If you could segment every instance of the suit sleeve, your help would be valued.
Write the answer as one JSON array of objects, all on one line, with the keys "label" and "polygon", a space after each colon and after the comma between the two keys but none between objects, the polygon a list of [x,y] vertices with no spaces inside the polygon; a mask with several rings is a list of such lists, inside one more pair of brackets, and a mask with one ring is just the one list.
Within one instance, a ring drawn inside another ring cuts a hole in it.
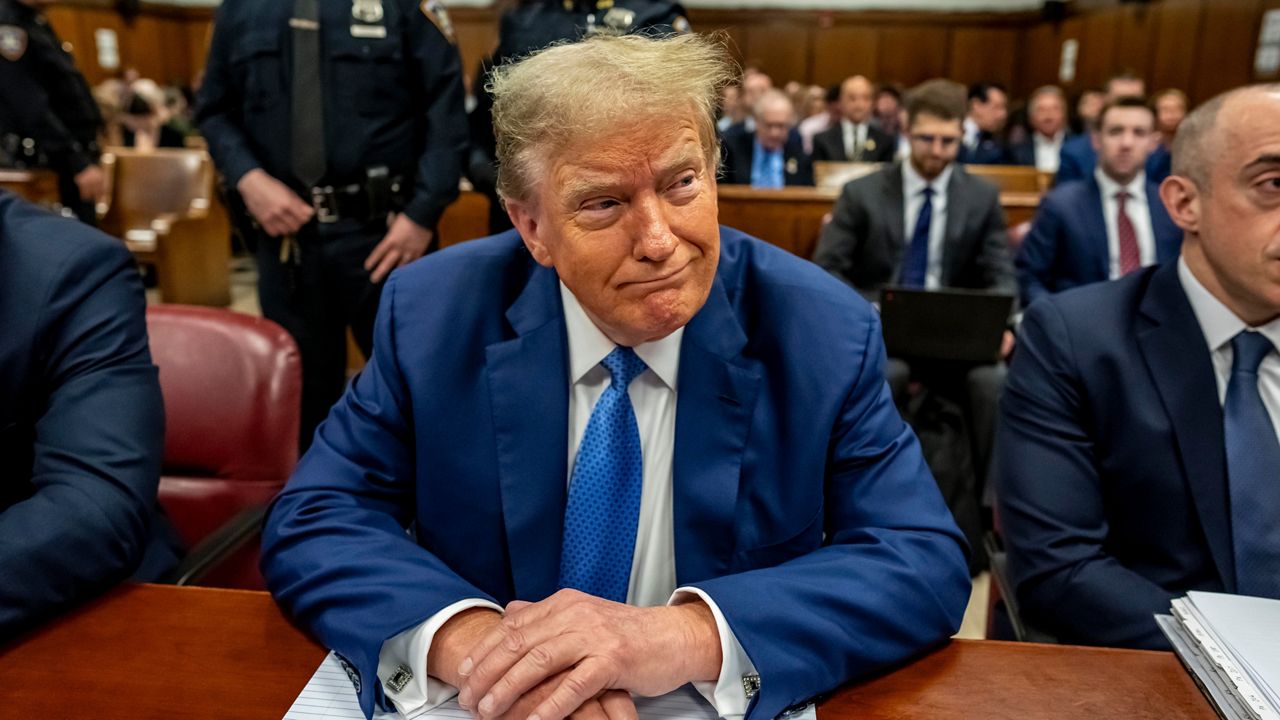
[{"label": "suit sleeve", "polygon": [[1059,170],[1055,176],[1054,185],[1059,186],[1068,181],[1087,179],[1085,170],[1081,165],[1079,157],[1069,150],[1069,144],[1064,142],[1060,156]]},{"label": "suit sleeve", "polygon": [[103,241],[69,257],[58,271],[59,279],[40,303],[42,333],[34,359],[44,373],[39,381],[44,405],[34,427],[31,483],[34,493],[0,513],[0,640],[30,628],[32,623],[94,595],[129,577],[143,557],[148,539],[163,450],[164,418],[157,372],[148,349],[143,288],[124,246]]},{"label": "suit sleeve", "polygon": [[714,599],[760,675],[760,687],[746,719],[769,720],[785,709],[902,660],[949,637],[958,629],[970,591],[964,542],[921,455],[918,442],[896,410],[883,375],[884,353],[878,320],[869,312],[864,336],[866,349],[832,431],[827,462],[823,548],[775,566],[735,574],[693,584]]},{"label": "suit sleeve", "polygon": [[468,130],[465,109],[461,62],[457,49],[414,3],[410,3],[410,44],[417,66],[416,75],[420,78],[425,126],[425,146],[417,162],[413,189],[404,213],[417,224],[427,228],[435,227],[447,206],[458,197],[458,187],[468,146]]},{"label": "suit sleeve", "polygon": [[1032,306],[1023,321],[1018,353],[1010,370],[1002,399],[998,436],[998,501],[1009,558],[1009,568],[1019,601],[1028,621],[1068,642],[1167,649],[1167,645],[1153,618],[1154,613],[1168,611],[1173,595],[1122,565],[1107,552],[1108,525],[1100,475],[1090,430],[1088,401],[1070,350],[1070,332],[1056,302],[1046,301]]},{"label": "suit sleeve", "polygon": [[196,120],[200,131],[208,143],[210,153],[230,188],[234,188],[245,174],[260,167],[262,161],[255,156],[243,127],[241,90],[237,88],[231,69],[231,60],[236,30],[230,21],[232,3],[227,2],[220,7],[216,16],[203,80],[198,93]]},{"label": "suit sleeve", "polygon": [[1051,197],[1045,197],[1020,248],[1016,260],[1016,269],[1022,303],[1024,308],[1040,297],[1051,294],[1052,277],[1051,272],[1057,261],[1057,257],[1065,230],[1057,204]]},{"label": "suit sleeve", "polygon": [[392,275],[384,290],[376,325],[373,357],[318,430],[314,443],[271,508],[263,533],[262,568],[269,588],[281,606],[353,669],[362,709],[370,717],[375,703],[386,707],[376,672],[383,642],[421,623],[457,601],[472,598],[494,602],[494,598],[466,582],[429,551],[419,546],[407,530],[414,515],[416,475],[409,398],[396,358],[395,301],[397,275]]},{"label": "suit sleeve", "polygon": [[994,190],[987,195],[986,208],[981,231],[982,243],[978,259],[982,276],[987,289],[1011,293],[1017,293],[1017,283],[1014,273],[1003,209],[1000,203],[999,194]]},{"label": "suit sleeve", "polygon": [[859,245],[863,242],[867,224],[866,214],[857,195],[850,186],[846,185],[839,197],[832,212],[831,221],[824,226],[814,253],[813,262],[850,286],[854,286],[853,271]]}]

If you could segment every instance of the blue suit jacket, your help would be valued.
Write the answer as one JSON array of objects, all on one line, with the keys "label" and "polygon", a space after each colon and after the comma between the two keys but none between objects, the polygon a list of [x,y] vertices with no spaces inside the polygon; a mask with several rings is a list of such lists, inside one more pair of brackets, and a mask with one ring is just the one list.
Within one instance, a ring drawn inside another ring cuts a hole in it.
[{"label": "blue suit jacket", "polygon": [[1015,592],[1029,620],[1068,643],[1167,648],[1152,613],[1167,613],[1172,598],[1193,590],[1235,592],[1221,410],[1207,344],[1179,281],[1176,261],[1134,272],[1125,278],[1047,297],[1027,310],[1002,399],[998,439],[998,500]]},{"label": "blue suit jacket", "polygon": [[[1069,182],[1056,187],[1043,198],[1030,229],[1018,252],[1016,266],[1023,307],[1043,296],[1075,287],[1110,279],[1110,253],[1100,187],[1093,175],[1084,180]],[[1148,180],[1145,189],[1155,245],[1157,264],[1176,258],[1180,250],[1183,234],[1170,218],[1159,196],[1157,183]]]},{"label": "blue suit jacket", "polygon": [[[787,707],[908,656],[949,636],[958,626],[969,593],[964,544],[923,461],[916,438],[899,417],[883,379],[884,349],[876,313],[851,290],[805,261],[731,229],[722,229],[720,266],[708,301],[687,326],[682,340],[673,477],[673,502],[677,582],[699,587],[715,600],[763,679],[750,716],[769,719]],[[383,293],[371,362],[333,411],[268,517],[262,563],[269,586],[283,606],[348,664],[367,714],[383,692],[375,671],[382,642],[465,597],[540,600],[556,592],[568,480],[568,350],[557,274],[534,263],[514,230],[440,252],[393,274]]]},{"label": "blue suit jacket", "polygon": [[[1055,177],[1055,186],[1070,181],[1091,178],[1097,163],[1097,156],[1092,144],[1091,133],[1085,132],[1064,141],[1060,154],[1060,163],[1058,172]],[[1161,145],[1148,156],[1145,165],[1146,174],[1149,181],[1160,183],[1171,173],[1171,156],[1167,148]]]},{"label": "blue suit jacket", "polygon": [[157,373],[148,349],[143,288],[132,259],[122,243],[78,222],[60,218],[0,190],[0,408],[0,640],[31,628],[34,622],[101,592],[138,571],[139,579],[154,580],[177,563],[171,532],[157,512],[156,498],[163,448],[163,407]]}]

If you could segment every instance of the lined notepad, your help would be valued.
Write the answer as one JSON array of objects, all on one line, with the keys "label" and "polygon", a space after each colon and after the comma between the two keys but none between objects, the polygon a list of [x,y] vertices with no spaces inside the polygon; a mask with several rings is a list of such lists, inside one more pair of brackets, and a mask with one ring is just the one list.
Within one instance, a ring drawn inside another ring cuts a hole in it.
[{"label": "lined notepad", "polygon": [[[285,716],[283,720],[364,720],[351,682],[331,652],[323,661]],[[635,702],[640,720],[716,720],[717,715],[710,705],[691,687],[686,686],[666,695],[652,698],[636,697]],[[424,720],[471,720],[472,715],[452,700],[418,717]],[[377,712],[374,716],[375,720],[398,720],[399,714]],[[810,707],[807,720],[815,718]],[[803,714],[794,720],[805,720]]]}]

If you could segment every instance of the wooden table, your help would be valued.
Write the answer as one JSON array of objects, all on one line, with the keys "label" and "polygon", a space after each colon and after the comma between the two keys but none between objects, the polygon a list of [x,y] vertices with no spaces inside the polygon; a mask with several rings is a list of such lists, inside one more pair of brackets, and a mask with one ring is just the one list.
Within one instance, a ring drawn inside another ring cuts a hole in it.
[{"label": "wooden table", "polygon": [[[0,649],[0,716],[16,718],[94,718],[98,720],[223,720],[280,720],[323,657],[325,651],[287,623],[267,594],[242,591],[129,585]],[[1128,720],[1215,719],[1215,715],[1173,654],[976,641],[955,641],[897,670],[839,691],[819,707],[820,720],[991,718],[1031,719],[1124,717]]]},{"label": "wooden table", "polygon": [[57,176],[52,170],[42,169],[19,170],[13,169],[0,169],[0,188],[11,191],[32,203],[51,205],[58,203],[60,199]]}]

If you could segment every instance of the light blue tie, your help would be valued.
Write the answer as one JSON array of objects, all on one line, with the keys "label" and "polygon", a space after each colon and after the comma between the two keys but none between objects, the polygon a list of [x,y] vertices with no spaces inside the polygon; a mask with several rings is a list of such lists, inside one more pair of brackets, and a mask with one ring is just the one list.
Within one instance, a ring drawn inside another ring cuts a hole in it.
[{"label": "light blue tie", "polygon": [[642,452],[636,418],[627,390],[632,380],[647,368],[631,348],[618,347],[600,363],[611,373],[612,381],[594,407],[575,460],[568,494],[560,569],[560,587],[577,589],[589,594],[619,602],[626,601],[637,530],[642,488]]},{"label": "light blue tie", "polygon": [[1258,370],[1262,361],[1274,348],[1270,341],[1260,333],[1243,331],[1232,340],[1234,359],[1224,405],[1224,436],[1227,458],[1231,509],[1232,535],[1236,567],[1237,593],[1280,599],[1280,524],[1275,517],[1280,504],[1280,444],[1260,392]]}]

